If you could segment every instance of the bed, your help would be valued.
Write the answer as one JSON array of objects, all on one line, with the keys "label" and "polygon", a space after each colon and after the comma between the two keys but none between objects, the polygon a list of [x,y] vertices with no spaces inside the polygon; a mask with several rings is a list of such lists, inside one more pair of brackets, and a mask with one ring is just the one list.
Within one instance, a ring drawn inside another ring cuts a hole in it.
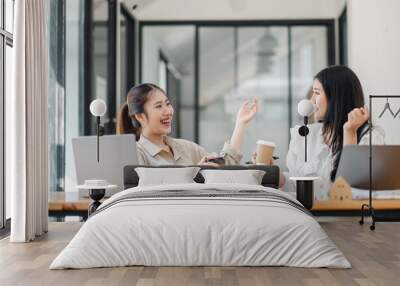
[{"label": "bed", "polygon": [[[310,213],[299,202],[276,188],[279,178],[277,167],[253,166],[251,168],[266,170],[261,185],[201,183],[201,175],[197,175],[195,179],[196,183],[143,186],[137,186],[138,178],[134,166],[126,166],[124,173],[124,183],[128,188],[106,200],[81,228],[72,240],[50,265],[50,269],[109,267],[136,265],[153,266],[276,266],[350,268],[350,264],[343,254],[331,240]],[[238,167],[224,167],[229,169]]]}]

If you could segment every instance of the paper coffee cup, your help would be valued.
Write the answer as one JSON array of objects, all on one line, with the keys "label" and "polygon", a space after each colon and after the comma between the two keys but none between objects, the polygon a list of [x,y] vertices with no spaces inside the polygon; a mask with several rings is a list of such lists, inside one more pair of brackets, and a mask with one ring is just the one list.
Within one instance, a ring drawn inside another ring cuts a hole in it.
[{"label": "paper coffee cup", "polygon": [[269,164],[272,160],[273,156],[273,152],[276,146],[277,145],[273,142],[263,140],[259,140],[255,143],[257,143],[257,147],[256,154],[257,152],[256,160],[256,164]]}]

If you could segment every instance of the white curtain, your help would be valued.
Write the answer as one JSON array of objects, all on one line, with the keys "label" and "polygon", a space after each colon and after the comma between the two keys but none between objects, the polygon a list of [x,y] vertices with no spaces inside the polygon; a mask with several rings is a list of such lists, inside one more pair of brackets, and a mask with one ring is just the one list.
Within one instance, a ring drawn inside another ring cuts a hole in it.
[{"label": "white curtain", "polygon": [[48,164],[47,123],[48,59],[47,26],[47,0],[19,0],[15,3],[14,30],[14,73],[13,77],[14,93],[10,100],[9,121],[7,125],[10,145],[6,147],[10,160],[10,181],[12,206],[11,211],[11,231],[10,242],[27,242],[47,232],[48,227]]}]

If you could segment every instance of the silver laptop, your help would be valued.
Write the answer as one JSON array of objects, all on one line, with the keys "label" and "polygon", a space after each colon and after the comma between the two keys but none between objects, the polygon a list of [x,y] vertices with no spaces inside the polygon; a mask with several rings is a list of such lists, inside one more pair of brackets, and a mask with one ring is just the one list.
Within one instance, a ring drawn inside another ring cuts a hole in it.
[{"label": "silver laptop", "polygon": [[[372,190],[389,190],[400,189],[400,145],[372,145]],[[369,158],[370,150],[368,145],[348,145],[343,148],[337,172],[337,177],[342,176],[352,187],[369,190]]]},{"label": "silver laptop", "polygon": [[[102,179],[107,180],[109,184],[117,185],[118,187],[114,189],[106,189],[106,196],[110,196],[115,193],[123,190],[123,168],[127,165],[137,165],[137,153],[135,136],[131,134],[127,135],[104,135],[100,137],[99,146],[99,162],[97,162],[97,136],[85,136],[74,138],[72,140],[74,158],[77,180],[77,185],[84,184],[84,181],[88,179]],[[88,196],[88,190],[79,190],[80,196]]]}]

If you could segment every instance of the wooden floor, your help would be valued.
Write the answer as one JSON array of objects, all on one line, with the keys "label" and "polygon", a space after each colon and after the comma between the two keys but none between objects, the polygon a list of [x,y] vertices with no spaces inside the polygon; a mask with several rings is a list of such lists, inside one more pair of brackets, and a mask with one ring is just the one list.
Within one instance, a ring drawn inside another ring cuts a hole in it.
[{"label": "wooden floor", "polygon": [[359,226],[356,218],[320,218],[320,223],[331,238],[344,253],[354,267],[348,270],[334,269],[312,269],[281,267],[136,267],[108,268],[81,270],[48,270],[49,264],[79,229],[81,223],[50,223],[49,233],[36,241],[28,244],[10,244],[7,238],[0,241],[0,285],[51,285],[55,286],[64,285],[72,286],[79,285],[165,285],[169,286],[184,285],[324,285],[400,285],[400,223],[378,223],[375,232],[370,231],[367,225]]}]

